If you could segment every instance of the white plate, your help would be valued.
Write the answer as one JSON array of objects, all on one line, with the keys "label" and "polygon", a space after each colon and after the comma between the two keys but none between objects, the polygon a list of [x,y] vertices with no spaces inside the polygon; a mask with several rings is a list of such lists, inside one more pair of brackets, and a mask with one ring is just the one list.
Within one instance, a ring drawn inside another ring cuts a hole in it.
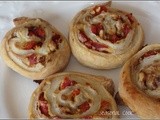
[{"label": "white plate", "polygon": [[[96,3],[95,1],[91,1],[87,2],[88,1],[76,2],[72,1],[68,2],[62,1],[54,1],[42,2],[0,2],[0,30],[1,32],[0,37],[1,40],[5,34],[9,29],[13,27],[12,20],[13,18],[22,16],[35,17],[39,17],[48,21],[63,33],[67,38],[68,32],[68,27],[71,20],[76,13],[80,10],[92,4]],[[0,114],[0,118],[27,118],[27,111],[30,98],[31,94],[38,85],[32,81],[22,76],[8,68],[5,64],[1,58],[0,59]],[[159,14],[160,8],[160,2],[153,2],[155,1],[149,2],[145,1],[141,2],[137,1],[133,2],[122,2],[113,2],[113,7],[117,7],[117,8],[128,11],[133,13],[142,25],[144,29],[145,35],[145,43],[149,44],[154,43],[159,43],[160,37],[159,33],[160,29],[160,18]],[[113,79],[117,90],[120,68],[111,70],[96,70],[85,67],[79,64],[73,56],[72,56],[69,64],[65,71],[78,71],[97,75],[101,75],[109,77]],[[122,107],[121,106],[120,110],[123,118],[138,118],[130,112],[128,108]]]}]

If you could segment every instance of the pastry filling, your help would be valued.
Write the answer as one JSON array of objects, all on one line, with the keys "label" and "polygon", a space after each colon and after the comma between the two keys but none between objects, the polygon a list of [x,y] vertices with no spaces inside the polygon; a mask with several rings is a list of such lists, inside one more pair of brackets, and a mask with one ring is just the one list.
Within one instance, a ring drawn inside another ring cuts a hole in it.
[{"label": "pastry filling", "polygon": [[39,115],[42,117],[44,117],[40,115],[43,115],[47,117],[47,118],[54,119],[60,119],[60,117],[58,116],[52,116],[50,115],[48,110],[50,110],[48,108],[49,104],[45,98],[44,96],[44,92],[43,92],[39,95],[38,104],[38,109],[36,110],[40,111]]},{"label": "pastry filling", "polygon": [[95,42],[91,40],[90,41],[90,37],[89,39],[83,31],[80,31],[79,35],[80,37],[79,38],[80,42],[81,42],[89,49],[90,49],[102,52],[108,52],[104,50],[106,49],[104,48],[107,48],[107,45],[102,44],[97,42]]},{"label": "pastry filling", "polygon": [[20,66],[25,69],[31,71],[37,72],[44,68],[48,62],[52,61],[51,54],[54,54],[55,51],[59,49],[60,44],[62,41],[62,39],[60,35],[54,32],[53,31],[50,27],[44,27],[40,20],[39,22],[34,24],[36,25],[31,25],[35,23],[32,23],[30,24],[20,28],[14,32],[8,42],[8,48],[10,52],[8,53],[11,59]]},{"label": "pastry filling", "polygon": [[113,9],[109,7],[102,5],[98,6],[96,6],[89,10],[83,13],[78,20],[79,20],[76,25],[76,26],[78,30],[78,37],[79,41],[85,45],[88,49],[91,49],[100,52],[109,53],[113,52],[112,53],[117,51],[117,53],[125,47],[127,47],[132,41],[133,36],[135,31],[135,29],[138,25],[138,24],[132,15],[132,13],[128,14],[129,13],[125,13],[119,10]]},{"label": "pastry filling", "polygon": [[[78,81],[71,79],[73,78],[68,77],[64,77],[64,78],[65,79],[61,80],[54,81],[54,83],[48,83],[52,86],[48,87],[50,86],[45,87],[48,89],[47,92],[42,92],[39,97],[39,102],[38,100],[40,114],[42,114],[46,117],[50,118],[54,118],[56,116],[61,116],[61,118],[81,118],[85,119],[98,118],[102,118],[102,117],[106,118],[110,118],[112,116],[110,115],[106,115],[100,113],[104,112],[113,110],[112,109],[111,104],[108,100],[103,98],[103,96],[98,95],[98,91],[94,88],[92,87],[90,83],[86,82],[87,83],[81,83]],[[44,96],[48,97],[47,98],[47,100],[46,100]],[[52,114],[50,114],[48,113],[52,112]]]},{"label": "pastry filling", "polygon": [[39,97],[39,109],[41,113],[42,114],[48,117],[50,117],[48,110],[48,104],[47,100],[45,100],[44,96],[44,92],[42,92]]},{"label": "pastry filling", "polygon": [[152,51],[153,50],[149,51],[143,54],[141,58],[139,59],[142,60],[147,57],[149,57],[153,55],[159,54],[160,52],[160,50],[156,50]]},{"label": "pastry filling", "polygon": [[139,88],[143,90],[148,94],[155,97],[160,97],[160,93],[158,92],[160,89],[160,50],[153,50],[149,51],[143,54],[139,60],[138,69],[136,69],[137,73],[136,72],[137,76],[137,84],[139,87]]}]

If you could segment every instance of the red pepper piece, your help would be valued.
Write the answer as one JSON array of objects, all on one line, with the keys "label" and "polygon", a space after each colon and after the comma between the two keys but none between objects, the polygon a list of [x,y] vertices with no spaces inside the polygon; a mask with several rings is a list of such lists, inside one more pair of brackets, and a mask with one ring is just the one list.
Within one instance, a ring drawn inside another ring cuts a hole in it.
[{"label": "red pepper piece", "polygon": [[25,44],[23,49],[27,50],[34,49],[35,49],[36,46],[40,46],[41,47],[43,43],[42,42],[30,41],[26,43]]},{"label": "red pepper piece", "polygon": [[119,40],[120,40],[117,35],[112,35],[111,38],[111,42],[114,43],[115,43]]},{"label": "red pepper piece", "polygon": [[41,27],[37,27],[39,28],[35,29],[35,33],[38,37],[43,38],[45,37],[45,32]]},{"label": "red pepper piece", "polygon": [[147,57],[158,54],[159,52],[160,54],[160,51],[149,51],[145,53],[144,53],[141,58],[141,59],[145,59],[143,58]]},{"label": "red pepper piece", "polygon": [[40,106],[39,108],[41,112],[41,113],[45,115],[45,116],[49,116],[48,111],[48,107],[47,102],[43,101],[41,101],[39,102]]},{"label": "red pepper piece", "polygon": [[29,31],[28,35],[30,36],[34,35],[38,37],[43,38],[45,37],[45,32],[43,28],[39,27],[29,27],[28,30]]},{"label": "red pepper piece", "polygon": [[75,85],[77,83],[75,81],[71,80],[67,77],[65,77],[63,82],[61,83],[60,88],[61,89],[65,89],[66,87]]},{"label": "red pepper piece", "polygon": [[87,111],[90,107],[89,102],[85,101],[87,102],[82,103],[78,108],[79,108],[81,112],[83,112]]},{"label": "red pepper piece", "polygon": [[34,41],[30,41],[26,43],[25,42],[24,49],[27,50],[32,49],[36,46],[36,42]]},{"label": "red pepper piece", "polygon": [[78,39],[83,43],[84,43],[87,48],[92,49],[93,46],[96,50],[99,50],[101,48],[107,48],[107,46],[102,44],[96,43],[98,42],[93,42],[93,41],[89,39],[83,31],[80,31],[81,39]]},{"label": "red pepper piece", "polygon": [[91,29],[92,33],[93,33],[97,35],[98,34],[97,29],[95,25],[91,25]]},{"label": "red pepper piece", "polygon": [[30,63],[30,65],[33,65],[37,63],[37,58],[36,54],[33,54],[27,57]]},{"label": "red pepper piece", "polygon": [[74,97],[80,94],[80,89],[77,89],[73,90],[71,94],[72,94],[73,98]]},{"label": "red pepper piece", "polygon": [[90,49],[92,48],[92,41],[89,41],[85,42],[86,47]]},{"label": "red pepper piece", "polygon": [[83,31],[80,31],[79,35],[81,36],[79,38],[80,42],[84,43],[84,42],[88,41],[88,39],[86,35]]},{"label": "red pepper piece", "polygon": [[97,34],[95,35],[99,35],[100,30],[103,30],[103,26],[99,23],[100,24],[93,24],[91,25],[91,29],[92,33]]},{"label": "red pepper piece", "polygon": [[92,42],[92,46],[93,46],[97,49],[95,50],[99,50],[101,48],[107,48],[107,46],[103,44],[95,43],[97,42]]},{"label": "red pepper piece", "polygon": [[50,116],[48,112],[48,104],[47,106],[48,102],[45,100],[44,96],[44,92],[42,92],[39,97],[39,108],[42,114],[44,114],[44,115],[49,117]]},{"label": "red pepper piece", "polygon": [[99,6],[101,7],[101,11],[103,11],[107,12],[108,10],[106,6],[102,5],[103,6]]}]

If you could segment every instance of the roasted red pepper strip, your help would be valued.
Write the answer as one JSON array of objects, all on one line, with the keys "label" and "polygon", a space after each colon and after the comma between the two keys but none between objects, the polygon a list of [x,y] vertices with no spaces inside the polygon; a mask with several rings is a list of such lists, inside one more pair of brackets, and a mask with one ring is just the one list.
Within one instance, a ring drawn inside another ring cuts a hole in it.
[{"label": "roasted red pepper strip", "polygon": [[45,37],[45,32],[43,28],[39,27],[32,27],[34,26],[28,28],[28,30],[29,33],[27,34],[30,36],[34,35],[38,37],[43,38]]},{"label": "roasted red pepper strip", "polygon": [[93,24],[91,25],[91,29],[92,33],[97,34],[95,35],[99,35],[100,30],[103,30],[103,26],[99,23],[100,24]]},{"label": "roasted red pepper strip", "polygon": [[152,50],[154,51],[149,51],[145,53],[142,55],[141,59],[145,59],[143,58],[147,57],[158,54],[159,52],[160,54],[160,50]]},{"label": "roasted red pepper strip", "polygon": [[24,48],[26,50],[32,49],[36,46],[36,42],[35,41],[32,41],[25,43]]},{"label": "roasted red pepper strip", "polygon": [[87,111],[90,107],[89,102],[85,101],[87,102],[85,102],[78,107],[79,108],[81,112],[83,112]]},{"label": "roasted red pepper strip", "polygon": [[80,39],[79,37],[80,42],[84,43],[85,42],[89,41],[88,37],[86,35],[83,31],[80,31],[79,36],[80,34]]},{"label": "roasted red pepper strip", "polygon": [[94,47],[95,50],[100,51],[100,48],[107,48],[107,46],[103,44],[97,43],[99,42],[94,42],[88,38],[84,32],[83,31],[79,31],[81,32],[79,33],[81,37],[80,36],[80,40],[79,38],[80,42],[84,43],[84,44],[87,48],[92,49]]},{"label": "roasted red pepper strip", "polygon": [[110,42],[115,43],[120,40],[122,39],[120,38],[116,35],[110,35]]},{"label": "roasted red pepper strip", "polygon": [[33,55],[27,56],[27,57],[30,63],[30,65],[33,65],[37,63],[37,58],[36,54],[31,54]]},{"label": "roasted red pepper strip", "polygon": [[50,116],[48,112],[48,104],[47,106],[48,102],[45,100],[44,96],[44,92],[42,92],[39,97],[39,108],[42,114],[43,114],[48,117]]},{"label": "roasted red pepper strip", "polygon": [[71,96],[75,96],[74,97],[80,94],[80,89],[76,89],[74,90],[73,90],[71,94],[73,95]]},{"label": "roasted red pepper strip", "polygon": [[23,49],[28,50],[37,48],[35,47],[37,46],[41,47],[43,43],[42,42],[30,41],[26,43],[25,43],[23,47]]},{"label": "roasted red pepper strip", "polygon": [[95,43],[97,42],[93,42],[91,43],[93,47],[94,46],[96,49],[96,50],[100,51],[100,48],[107,48],[107,46],[103,44]]},{"label": "roasted red pepper strip", "polygon": [[109,107],[109,102],[108,102],[104,100],[102,102],[101,100],[101,105],[100,110],[104,111],[108,109]]},{"label": "roasted red pepper strip", "polygon": [[61,83],[60,88],[61,89],[65,89],[66,87],[75,85],[77,83],[75,81],[71,80],[67,77],[65,77],[63,82]]}]

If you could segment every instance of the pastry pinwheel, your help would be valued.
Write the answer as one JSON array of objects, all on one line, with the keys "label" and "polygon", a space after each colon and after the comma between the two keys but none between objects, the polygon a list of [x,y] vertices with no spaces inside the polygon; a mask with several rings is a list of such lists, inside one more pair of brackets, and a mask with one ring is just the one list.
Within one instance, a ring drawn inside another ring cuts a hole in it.
[{"label": "pastry pinwheel", "polygon": [[160,100],[159,102],[160,94],[160,44],[153,44],[145,47],[141,50],[128,61],[125,64],[123,68],[121,73],[121,77],[119,85],[119,93],[121,98],[122,98],[126,105],[128,105],[130,109],[134,112],[140,117],[144,119],[159,119],[160,117],[160,113],[159,115],[160,109]]},{"label": "pastry pinwheel", "polygon": [[73,72],[68,72],[66,73],[61,73],[55,74],[45,79],[40,85],[33,93],[30,101],[29,110],[29,118],[33,119],[34,118],[41,119],[39,118],[48,119],[74,119],[79,118],[84,119],[105,118],[117,118],[119,113],[117,109],[117,107],[115,101],[112,96],[114,90],[113,81],[104,77],[100,76],[96,76],[88,74]]},{"label": "pastry pinwheel", "polygon": [[42,79],[50,75],[63,69],[67,64],[69,60],[70,56],[70,49],[66,39],[59,31],[47,22],[39,18],[33,18],[21,17],[14,19],[14,21],[15,27],[8,32],[7,33],[4,38],[2,42],[0,50],[1,50],[1,55],[4,60],[8,66],[14,70],[22,75],[32,79]]},{"label": "pastry pinwheel", "polygon": [[142,28],[140,24],[133,15],[134,14],[130,13],[114,8],[111,7],[111,2],[107,2],[109,3],[103,3],[91,6],[84,9],[77,14],[73,19],[71,23],[70,28],[69,39],[72,52],[79,62],[86,66],[97,69],[109,69],[118,67],[122,65],[123,64],[141,48],[143,44],[143,32]]}]

